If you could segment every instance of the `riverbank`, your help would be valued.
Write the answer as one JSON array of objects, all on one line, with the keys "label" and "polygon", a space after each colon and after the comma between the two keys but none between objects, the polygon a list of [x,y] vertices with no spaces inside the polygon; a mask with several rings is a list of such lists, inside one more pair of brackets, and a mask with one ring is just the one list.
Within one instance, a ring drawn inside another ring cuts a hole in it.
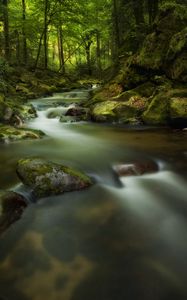
[{"label": "riverbank", "polygon": [[161,126],[165,125],[181,129],[187,127],[187,89],[186,85],[187,79],[187,57],[186,53],[187,41],[186,37],[187,31],[187,16],[181,5],[170,5],[161,10],[150,32],[146,37],[143,44],[137,52],[129,57],[124,55],[123,60],[121,61],[119,69],[115,76],[108,82],[104,86],[100,91],[96,92],[94,96],[88,104],[91,109],[92,119],[97,122],[113,122],[135,124],[156,125]]}]

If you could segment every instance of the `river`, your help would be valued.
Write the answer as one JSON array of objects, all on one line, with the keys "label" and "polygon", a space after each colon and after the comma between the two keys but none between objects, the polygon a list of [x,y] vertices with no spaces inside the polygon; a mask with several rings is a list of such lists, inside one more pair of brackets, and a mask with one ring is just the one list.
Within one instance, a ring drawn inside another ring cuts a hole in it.
[{"label": "river", "polygon": [[[56,94],[52,97],[34,100],[33,104],[38,109],[38,117],[28,123],[29,127],[43,130],[48,136],[40,140],[0,145],[1,188],[13,189],[19,182],[15,172],[16,160],[28,156],[38,156],[83,170],[96,180],[96,184],[85,190],[42,199],[36,203],[30,203],[20,220],[13,224],[1,237],[0,256],[0,300],[167,300],[187,300],[187,294],[187,167],[187,134],[183,132],[174,132],[168,129],[120,126],[115,124],[105,125],[82,122],[78,123],[60,123],[58,118],[51,119],[47,117],[50,110],[67,110],[63,106],[87,97],[88,92],[83,90]],[[159,164],[159,172],[135,177],[123,177],[119,181],[112,168],[115,163],[127,163],[151,158]]]}]

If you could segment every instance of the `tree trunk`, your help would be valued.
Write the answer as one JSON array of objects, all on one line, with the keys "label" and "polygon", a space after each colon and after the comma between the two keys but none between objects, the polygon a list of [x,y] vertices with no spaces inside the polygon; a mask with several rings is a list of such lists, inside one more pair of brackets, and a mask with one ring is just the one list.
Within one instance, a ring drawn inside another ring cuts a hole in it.
[{"label": "tree trunk", "polygon": [[86,58],[87,62],[88,71],[88,75],[92,76],[90,75],[92,75],[91,60],[90,48],[91,48],[92,41],[89,41],[85,43]]},{"label": "tree trunk", "polygon": [[48,28],[47,14],[48,12],[48,0],[45,0],[44,16],[44,69],[47,69],[48,65],[48,41],[47,43],[48,37],[48,32],[47,34]]},{"label": "tree trunk", "polygon": [[133,0],[133,7],[134,15],[136,23],[136,25],[139,25],[145,22],[144,17],[144,11],[143,4],[143,0]]},{"label": "tree trunk", "polygon": [[148,11],[149,17],[149,24],[151,25],[153,23],[158,12],[159,0],[147,0]]},{"label": "tree trunk", "polygon": [[10,48],[9,31],[9,26],[8,9],[8,0],[4,0],[2,1],[3,7],[3,15],[4,31],[4,44],[5,58],[8,60],[10,60]]},{"label": "tree trunk", "polygon": [[38,49],[37,55],[34,67],[34,71],[37,67],[38,63],[41,50],[43,35],[44,37],[44,29],[40,37]]},{"label": "tree trunk", "polygon": [[58,29],[58,43],[59,55],[59,59],[60,67],[59,69],[64,75],[65,71],[65,65],[64,56],[63,41],[63,37],[62,26],[61,23]]},{"label": "tree trunk", "polygon": [[17,64],[20,64],[20,42],[19,33],[16,29],[15,31],[16,45],[16,56]]},{"label": "tree trunk", "polygon": [[114,27],[113,36],[113,42],[114,40],[113,47],[113,59],[116,64],[118,64],[119,60],[119,54],[120,42],[120,38],[119,21],[118,8],[118,4],[117,0],[113,0],[113,29]]},{"label": "tree trunk", "polygon": [[25,29],[26,13],[26,5],[25,0],[22,0],[22,17],[23,23],[22,28],[23,44],[23,60],[25,66],[27,63],[27,43]]},{"label": "tree trunk", "polygon": [[97,47],[96,51],[97,57],[97,63],[98,77],[102,76],[101,75],[101,69],[102,71],[101,62],[101,52],[100,37],[100,33],[97,29],[96,37]]}]

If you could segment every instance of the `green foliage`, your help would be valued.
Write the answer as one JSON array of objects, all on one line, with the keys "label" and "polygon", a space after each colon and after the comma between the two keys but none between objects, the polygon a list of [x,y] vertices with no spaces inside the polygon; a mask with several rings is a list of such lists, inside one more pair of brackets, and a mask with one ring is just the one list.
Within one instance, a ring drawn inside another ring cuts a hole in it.
[{"label": "green foliage", "polygon": [[187,19],[187,11],[184,6],[185,5],[177,4],[175,0],[171,0],[169,1],[163,1],[161,7],[160,5],[160,10],[164,12],[168,11],[169,10],[173,10],[176,17],[178,17],[182,20],[183,20]]}]

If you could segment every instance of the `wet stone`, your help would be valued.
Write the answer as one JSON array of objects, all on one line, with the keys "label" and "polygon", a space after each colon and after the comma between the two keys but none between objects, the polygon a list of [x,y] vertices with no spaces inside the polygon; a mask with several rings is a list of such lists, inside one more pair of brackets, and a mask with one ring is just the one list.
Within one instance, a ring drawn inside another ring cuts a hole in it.
[{"label": "wet stone", "polygon": [[148,160],[146,161],[136,162],[129,164],[117,164],[113,166],[113,169],[116,174],[120,177],[127,176],[139,176],[145,174],[154,173],[158,171],[158,166],[154,161]]}]

